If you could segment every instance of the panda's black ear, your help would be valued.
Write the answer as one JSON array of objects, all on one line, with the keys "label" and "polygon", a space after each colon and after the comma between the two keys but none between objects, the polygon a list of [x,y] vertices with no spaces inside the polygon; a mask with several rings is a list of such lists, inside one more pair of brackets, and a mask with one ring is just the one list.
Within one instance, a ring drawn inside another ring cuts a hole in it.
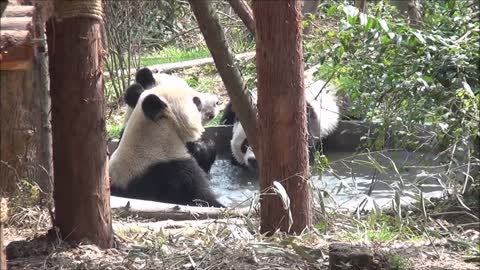
[{"label": "panda's black ear", "polygon": [[139,70],[138,70],[135,76],[135,81],[141,85],[144,89],[150,89],[154,87],[156,83],[155,79],[151,70],[147,68],[143,68]]},{"label": "panda's black ear", "polygon": [[125,101],[129,107],[134,108],[136,105],[141,94],[143,93],[144,89],[141,85],[137,83],[134,83],[128,87],[125,91],[124,97]]},{"label": "panda's black ear", "polygon": [[200,98],[196,96],[194,98],[193,96],[193,101],[195,105],[196,105],[198,110],[201,111],[202,107],[202,103]]},{"label": "panda's black ear", "polygon": [[167,104],[161,100],[158,96],[154,95],[150,95],[146,96],[142,103],[142,109],[146,117],[154,121],[160,117],[163,111],[167,108]]}]

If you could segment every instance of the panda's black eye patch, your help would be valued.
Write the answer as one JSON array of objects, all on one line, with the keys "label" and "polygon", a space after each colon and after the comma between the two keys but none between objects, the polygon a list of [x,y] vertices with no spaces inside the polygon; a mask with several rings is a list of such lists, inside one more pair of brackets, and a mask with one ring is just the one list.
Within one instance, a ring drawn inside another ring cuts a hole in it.
[{"label": "panda's black eye patch", "polygon": [[142,109],[146,117],[154,121],[161,115],[162,111],[166,108],[167,108],[167,104],[161,100],[158,96],[153,95],[150,95],[146,96],[142,103]]},{"label": "panda's black eye patch", "polygon": [[196,105],[198,110],[201,111],[202,107],[202,103],[199,97],[195,96],[194,98],[193,96],[193,101],[195,105]]},{"label": "panda's black eye patch", "polygon": [[135,78],[135,81],[141,85],[144,89],[149,89],[154,87],[156,83],[155,79],[151,70],[147,68],[143,68],[137,71]]},{"label": "panda's black eye patch", "polygon": [[246,140],[245,138],[241,146],[241,152],[245,154],[249,146],[247,138]]},{"label": "panda's black eye patch", "polygon": [[136,83],[134,83],[128,87],[125,91],[125,93],[124,97],[125,101],[129,107],[134,108],[136,105],[141,94],[143,93],[144,89],[141,84]]}]

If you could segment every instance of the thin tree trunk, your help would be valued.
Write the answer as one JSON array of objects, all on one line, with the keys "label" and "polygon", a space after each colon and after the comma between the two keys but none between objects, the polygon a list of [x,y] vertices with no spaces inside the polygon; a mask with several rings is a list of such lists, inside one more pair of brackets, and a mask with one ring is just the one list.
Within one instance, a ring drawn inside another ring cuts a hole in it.
[{"label": "thin tree trunk", "polygon": [[390,0],[390,4],[396,7],[400,14],[404,16],[406,19],[409,25],[413,27],[416,27],[420,25],[422,20],[421,15],[417,7],[417,1],[415,0]]},{"label": "thin tree trunk", "polygon": [[361,12],[365,13],[367,10],[367,0],[355,0],[355,4],[354,2],[355,7],[357,7],[360,11]]},{"label": "thin tree trunk", "polygon": [[8,3],[8,1],[6,0],[0,0],[0,18],[3,14],[3,13],[5,10]]},{"label": "thin tree trunk", "polygon": [[317,10],[318,6],[320,2],[320,0],[305,0],[303,4],[304,4],[302,9],[303,15],[309,14],[315,14]]},{"label": "thin tree trunk", "polygon": [[[48,22],[47,27],[49,58],[52,114],[54,174],[55,225],[59,228],[61,237],[68,242],[75,243],[86,240],[103,247],[111,247],[113,243],[113,237],[110,210],[110,203],[104,111],[104,100],[101,61],[102,61],[101,20],[84,15],[59,19],[53,19]],[[57,9],[57,14],[62,15]]]},{"label": "thin tree trunk", "polygon": [[[317,13],[317,9],[320,2],[319,0],[305,0],[304,3],[302,11],[304,16],[308,14],[316,15]],[[312,29],[313,25],[310,23],[308,23],[304,28],[303,30],[303,34],[306,35],[310,33]]]},{"label": "thin tree trunk", "polygon": [[6,221],[7,217],[7,203],[5,198],[3,198],[0,194],[0,270],[1,270],[7,269],[7,263],[5,249],[3,242],[3,223]]},{"label": "thin tree trunk", "polygon": [[47,2],[35,2],[34,25],[34,36],[38,41],[34,54],[34,88],[37,93],[36,105],[39,111],[38,135],[37,156],[39,168],[37,171],[37,182],[42,191],[41,198],[44,204],[50,209],[52,209],[53,175],[52,140],[50,117],[50,110],[51,106],[50,102],[49,89],[48,58],[45,31],[45,21]]},{"label": "thin tree trunk", "polygon": [[[258,143],[261,197],[261,231],[271,233],[277,230],[299,233],[304,229],[311,226],[312,221],[310,192],[308,182],[309,173],[308,165],[306,117],[306,103],[304,94],[302,34],[300,25],[302,20],[300,1],[286,0],[279,1],[255,1],[253,7],[257,32],[257,62],[258,114],[259,118]],[[293,219],[293,223],[289,222],[287,211],[283,210],[280,196],[272,194],[272,185],[274,181],[281,182],[290,198],[290,209]]]},{"label": "thin tree trunk", "polygon": [[209,1],[188,0],[195,16],[200,29],[215,63],[215,65],[225,85],[228,94],[231,99],[233,107],[246,133],[248,139],[255,151],[256,131],[256,116],[252,102],[247,94],[247,90],[244,85],[239,71],[235,64],[233,56],[228,47],[227,42],[217,16]]},{"label": "thin tree trunk", "polygon": [[255,22],[253,17],[253,13],[251,9],[248,4],[243,0],[228,0],[228,1],[230,5],[243,22],[251,34],[255,36]]}]

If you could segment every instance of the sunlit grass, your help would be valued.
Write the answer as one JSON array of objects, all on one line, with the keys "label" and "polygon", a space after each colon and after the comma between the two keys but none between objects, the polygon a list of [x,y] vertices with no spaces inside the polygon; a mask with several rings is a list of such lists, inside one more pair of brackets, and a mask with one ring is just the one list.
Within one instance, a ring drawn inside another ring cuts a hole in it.
[{"label": "sunlit grass", "polygon": [[148,66],[160,64],[169,63],[179,62],[201,58],[210,57],[210,51],[206,48],[199,48],[187,50],[182,49],[173,47],[167,47],[159,51],[155,51],[143,55],[141,59],[141,66]]}]

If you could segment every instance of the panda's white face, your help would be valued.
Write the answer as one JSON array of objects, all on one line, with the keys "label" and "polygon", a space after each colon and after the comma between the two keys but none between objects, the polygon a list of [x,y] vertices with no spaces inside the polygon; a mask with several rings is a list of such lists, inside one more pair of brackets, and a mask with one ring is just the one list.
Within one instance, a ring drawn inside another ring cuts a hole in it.
[{"label": "panda's white face", "polygon": [[232,132],[231,148],[233,156],[238,163],[246,167],[252,171],[257,171],[257,161],[253,151],[251,147],[249,146],[247,138],[241,123],[237,121],[234,125]]},{"label": "panda's white face", "polygon": [[202,124],[205,125],[217,116],[219,112],[219,107],[220,103],[218,98],[215,94],[207,93],[199,93],[199,97],[200,97],[202,103],[202,107],[201,111],[202,115]]}]

